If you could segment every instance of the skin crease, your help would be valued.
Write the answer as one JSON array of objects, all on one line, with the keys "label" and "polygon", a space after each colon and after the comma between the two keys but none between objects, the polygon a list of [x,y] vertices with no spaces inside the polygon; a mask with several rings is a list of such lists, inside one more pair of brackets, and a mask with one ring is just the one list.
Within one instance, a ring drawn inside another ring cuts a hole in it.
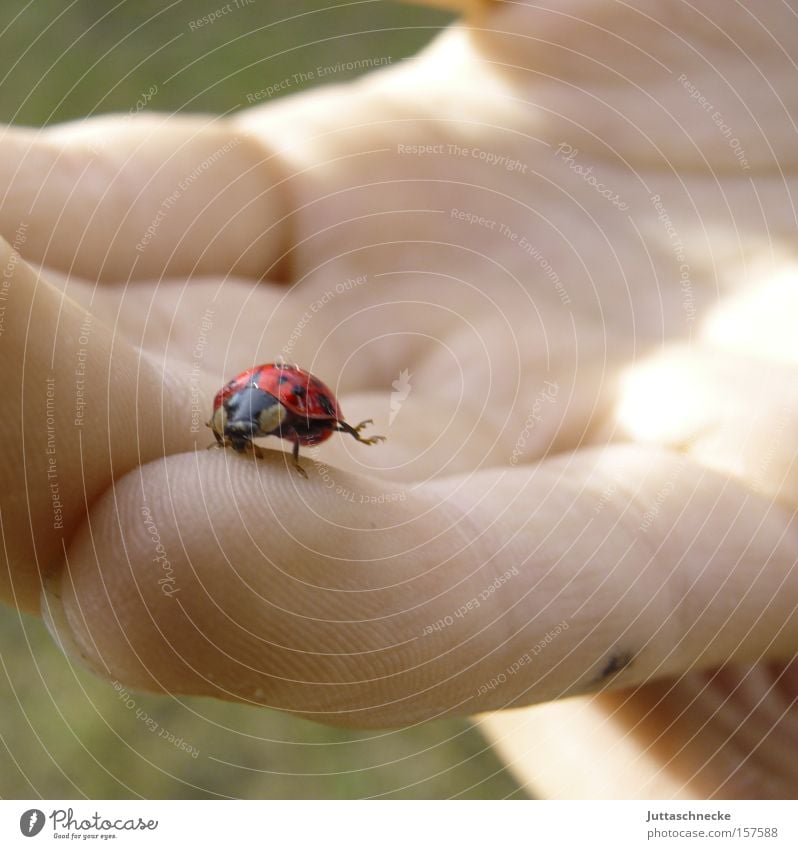
[{"label": "skin crease", "polygon": [[[100,118],[43,131],[10,129],[2,136],[0,230],[26,261],[7,251],[1,259],[9,284],[0,348],[8,384],[2,426],[3,598],[31,612],[42,611],[66,651],[127,686],[245,700],[344,725],[385,728],[450,714],[474,714],[518,777],[542,797],[795,797],[798,768],[783,755],[795,742],[796,540],[798,398],[793,187],[796,168],[794,67],[788,55],[798,30],[795,8],[768,0],[751,9],[716,1],[571,2],[471,4],[468,23],[453,27],[415,59],[357,81],[248,110],[230,118]],[[300,480],[274,440],[264,461],[206,449],[209,400],[226,379],[283,351],[334,389],[350,422],[371,418],[390,441],[374,449],[337,436],[304,460],[310,479]],[[55,524],[47,436],[54,433],[63,528]],[[79,358],[90,376],[81,427],[75,426]],[[404,400],[391,420],[392,383]]]}]

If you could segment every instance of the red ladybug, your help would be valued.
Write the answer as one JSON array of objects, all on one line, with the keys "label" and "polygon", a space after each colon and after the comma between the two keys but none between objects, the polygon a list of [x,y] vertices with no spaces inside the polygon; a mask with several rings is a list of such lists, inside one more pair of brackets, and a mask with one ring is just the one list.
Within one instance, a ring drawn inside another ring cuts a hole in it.
[{"label": "red ladybug", "polygon": [[373,420],[366,420],[354,427],[344,421],[340,407],[333,393],[322,381],[295,365],[279,363],[269,363],[245,371],[226,384],[215,396],[211,420],[207,424],[212,430],[219,446],[230,446],[239,453],[251,449],[257,457],[263,456],[252,439],[274,435],[293,442],[294,465],[302,475],[307,475],[298,462],[300,445],[316,445],[328,439],[334,431],[347,432],[363,444],[373,444],[386,438],[381,436],[365,438],[360,435],[361,430]]}]

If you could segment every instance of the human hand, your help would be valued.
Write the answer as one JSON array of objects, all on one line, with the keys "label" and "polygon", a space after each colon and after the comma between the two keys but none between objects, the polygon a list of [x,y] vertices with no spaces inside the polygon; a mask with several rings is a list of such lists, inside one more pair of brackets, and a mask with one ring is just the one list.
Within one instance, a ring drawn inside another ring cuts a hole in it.
[{"label": "human hand", "polygon": [[[782,758],[790,668],[773,687],[774,666],[712,674],[723,662],[786,661],[795,653],[792,439],[796,413],[790,285],[782,280],[793,226],[784,177],[795,157],[784,118],[751,129],[746,68],[731,87],[682,46],[705,38],[689,20],[672,20],[673,37],[627,11],[618,20],[604,3],[571,3],[573,18],[499,3],[469,30],[455,27],[420,57],[379,75],[220,119],[104,118],[36,133],[11,129],[4,138],[2,231],[44,275],[8,257],[8,297],[0,349],[8,379],[2,521],[11,569],[4,596],[36,611],[46,575],[45,612],[66,648],[103,675],[136,687],[252,701],[343,725],[380,726],[582,696],[484,720],[506,754],[524,747],[522,770],[545,795],[790,795],[794,780]],[[208,400],[227,377],[282,352],[333,385],[350,420],[371,417],[391,441],[375,449],[331,439],[304,482],[276,450],[257,463],[229,452],[205,452]],[[700,91],[742,139],[747,169],[692,90]],[[601,791],[567,759],[571,747],[605,765]],[[743,682],[719,707],[690,699],[708,681],[728,687]],[[741,709],[759,689],[769,698],[734,740]],[[766,49],[776,94],[793,98],[774,51]],[[618,57],[618,38],[648,47]],[[722,71],[730,76],[740,57],[730,53]],[[571,52],[590,41],[589,60]]]}]

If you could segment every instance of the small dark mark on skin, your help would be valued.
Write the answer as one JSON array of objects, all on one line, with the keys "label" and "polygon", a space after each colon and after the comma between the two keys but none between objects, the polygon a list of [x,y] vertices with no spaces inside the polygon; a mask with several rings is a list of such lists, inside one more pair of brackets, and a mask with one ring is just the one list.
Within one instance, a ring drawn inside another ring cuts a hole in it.
[{"label": "small dark mark on skin", "polygon": [[596,680],[603,681],[621,671],[633,663],[634,655],[628,651],[616,651],[611,654]]}]

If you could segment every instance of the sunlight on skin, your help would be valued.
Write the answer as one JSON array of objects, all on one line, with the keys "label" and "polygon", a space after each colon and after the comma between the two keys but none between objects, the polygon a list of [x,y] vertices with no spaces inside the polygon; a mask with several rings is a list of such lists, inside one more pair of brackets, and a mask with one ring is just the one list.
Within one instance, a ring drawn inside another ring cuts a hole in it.
[{"label": "sunlight on skin", "polygon": [[[708,379],[700,382],[701,365],[688,347],[633,366],[624,376],[616,414],[621,427],[634,439],[678,446],[707,431],[716,429],[723,419],[723,411],[737,400],[725,382]],[[719,363],[728,355],[752,357],[771,362],[774,366],[798,363],[798,335],[795,331],[795,317],[798,312],[798,268],[786,263],[781,269],[766,273],[759,284],[720,302],[701,323],[698,335],[708,362],[714,353]],[[751,404],[747,414],[750,421],[763,418],[763,410]],[[741,446],[743,434],[736,434]],[[771,388],[769,395],[779,397]]]},{"label": "sunlight on skin", "polygon": [[633,367],[623,378],[617,414],[620,425],[629,436],[640,442],[658,442],[677,445],[709,422],[713,399],[692,390],[691,372],[694,363],[687,357],[663,361],[659,360]]},{"label": "sunlight on skin", "polygon": [[[790,788],[798,775],[783,757],[779,735],[772,733],[772,725],[787,726],[795,671],[764,665],[755,668],[733,667],[726,674],[734,684],[724,688],[712,673],[687,673],[675,684],[649,685],[646,711],[633,708],[646,699],[618,692],[590,700],[574,699],[479,718],[512,770],[556,798],[662,798],[689,799],[711,795],[768,798],[792,797]],[[787,265],[756,287],[720,303],[698,331],[705,351],[681,349],[631,367],[623,382],[616,415],[620,428],[638,441],[675,446],[708,467],[737,476],[755,492],[779,498],[793,510],[798,506],[798,479],[794,443],[798,433],[798,375],[778,366],[796,362],[795,316],[798,303],[795,268]],[[671,741],[665,748],[639,728],[687,724],[680,717],[692,714],[696,720],[689,732],[673,733],[674,740],[682,737],[682,750]],[[730,729],[736,732],[732,740],[719,721],[723,711],[734,714],[732,695],[753,687],[759,687]],[[767,771],[747,774],[746,727],[758,721],[761,727],[752,737],[761,760],[770,764]],[[764,393],[761,366],[751,367],[750,355],[770,361]],[[690,758],[691,745],[704,752],[705,763]],[[732,785],[718,785],[718,775],[733,775]],[[630,732],[629,717],[637,723],[638,733]],[[745,354],[746,360],[729,359],[729,354]],[[775,709],[761,718],[770,702]]]},{"label": "sunlight on skin", "polygon": [[[785,260],[780,268],[777,264],[775,272],[767,270],[761,271],[761,282],[751,290],[724,301],[709,315],[702,328],[701,338],[711,347],[782,363],[798,363],[798,335],[795,331],[795,318],[798,313],[798,265]],[[753,269],[753,276],[757,277],[757,270]]]}]

